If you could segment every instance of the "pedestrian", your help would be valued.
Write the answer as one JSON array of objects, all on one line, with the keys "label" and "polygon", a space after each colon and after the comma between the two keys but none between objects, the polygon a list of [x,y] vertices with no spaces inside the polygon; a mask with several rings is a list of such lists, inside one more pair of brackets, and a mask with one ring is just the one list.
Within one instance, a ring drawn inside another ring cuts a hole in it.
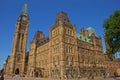
[{"label": "pedestrian", "polygon": [[61,80],[61,76],[59,76],[59,79]]},{"label": "pedestrian", "polygon": [[78,75],[78,80],[82,79],[81,78],[81,75]]},{"label": "pedestrian", "polygon": [[72,76],[70,74],[70,80],[72,80]]},{"label": "pedestrian", "polygon": [[94,80],[94,76],[92,76],[92,80]]},{"label": "pedestrian", "polygon": [[0,80],[4,80],[4,74],[2,73]]},{"label": "pedestrian", "polygon": [[88,80],[91,80],[92,76],[92,74],[90,72],[88,75]]},{"label": "pedestrian", "polygon": [[106,77],[106,72],[104,72],[103,74],[104,76],[104,80]]},{"label": "pedestrian", "polygon": [[67,75],[65,75],[65,80],[67,80]]},{"label": "pedestrian", "polygon": [[107,77],[109,77],[109,72],[107,72]]}]

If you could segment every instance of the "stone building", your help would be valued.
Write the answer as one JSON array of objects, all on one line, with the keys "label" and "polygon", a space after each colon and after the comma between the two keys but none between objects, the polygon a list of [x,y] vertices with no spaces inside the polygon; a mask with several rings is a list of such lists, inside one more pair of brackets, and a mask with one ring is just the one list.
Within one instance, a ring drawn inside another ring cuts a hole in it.
[{"label": "stone building", "polygon": [[45,37],[45,36],[42,31],[37,31],[34,36],[33,40],[30,43],[30,47],[29,52],[26,52],[26,43],[27,39],[28,31],[29,18],[27,10],[27,5],[25,4],[21,14],[20,15],[17,21],[16,27],[14,35],[12,50],[11,55],[8,57],[4,66],[4,71],[6,75],[21,74],[26,74],[27,76],[36,77],[42,77],[57,78],[62,77],[62,79],[64,75],[68,76],[72,75],[71,76],[75,78],[80,74],[83,76],[87,76],[90,73],[95,76],[101,76],[106,72],[110,72],[110,74],[114,74],[113,73],[118,67],[119,69],[119,63],[114,61],[110,61],[108,57],[103,53],[102,46],[102,42],[101,37],[98,36],[95,31],[94,28],[90,27],[86,29],[82,28],[80,29],[80,33],[77,34],[75,25],[71,23],[66,13],[64,12],[59,12],[57,15],[55,22],[50,28],[50,33],[49,37]]},{"label": "stone building", "polygon": [[29,17],[27,11],[27,4],[25,4],[21,13],[17,21],[15,31],[13,40],[12,49],[10,56],[9,55],[4,66],[5,72],[5,74],[9,75],[16,74],[20,74],[25,72],[26,71],[25,68],[26,70],[25,66],[26,68],[26,63],[24,63],[28,60],[26,60],[28,55],[26,51],[26,46],[28,34],[28,33]]}]

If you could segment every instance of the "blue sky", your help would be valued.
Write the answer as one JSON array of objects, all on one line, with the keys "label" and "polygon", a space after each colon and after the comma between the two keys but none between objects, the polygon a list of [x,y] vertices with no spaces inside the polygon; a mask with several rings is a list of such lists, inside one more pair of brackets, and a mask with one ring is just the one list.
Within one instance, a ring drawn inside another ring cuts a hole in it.
[{"label": "blue sky", "polygon": [[[28,6],[28,11],[30,19],[29,28],[27,50],[29,50],[29,44],[30,42],[33,38],[35,31],[39,30],[44,32],[44,33],[47,37],[49,34],[49,28],[54,24],[56,16],[58,12],[63,11],[67,13],[70,20],[72,24],[75,24],[77,28],[77,33],[81,32],[80,31],[80,28],[83,27],[86,29],[88,27],[92,26],[95,30],[97,34],[98,35],[102,37],[102,41],[103,39],[104,30],[102,26],[102,25],[105,19],[109,17],[109,15],[113,13],[116,10],[120,10],[120,0],[0,0],[0,35],[1,33],[0,42],[0,68],[4,67],[3,66],[3,63],[7,57],[9,54],[10,56],[12,46],[12,42],[14,34],[16,21],[22,10],[24,3],[27,2]],[[104,40],[103,43],[103,50],[105,50]]]}]

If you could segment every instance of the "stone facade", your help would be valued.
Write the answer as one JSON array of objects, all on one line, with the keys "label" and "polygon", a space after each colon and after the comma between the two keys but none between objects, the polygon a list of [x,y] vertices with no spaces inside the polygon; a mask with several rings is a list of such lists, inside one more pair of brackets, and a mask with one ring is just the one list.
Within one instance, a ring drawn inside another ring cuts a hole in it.
[{"label": "stone facade", "polygon": [[5,70],[5,74],[8,75],[17,74],[21,74],[25,72],[25,70],[26,62],[25,64],[27,53],[26,55],[27,51],[26,53],[26,47],[28,32],[28,26],[29,18],[27,12],[26,13],[27,8],[27,4],[25,4],[23,9],[17,21],[15,30],[13,42],[12,46],[12,50],[10,56],[9,55],[4,66]]},{"label": "stone facade", "polygon": [[[45,36],[42,31],[37,31],[35,34],[33,39],[30,43],[30,47],[29,52],[26,52],[26,43],[28,31],[28,20],[29,20],[28,15],[25,14],[25,8],[24,10],[24,14],[21,14],[17,22],[16,27],[15,33],[13,41],[13,45],[11,55],[8,57],[4,66],[6,76],[7,75],[20,74],[24,73],[28,76],[35,77],[42,77],[57,78],[62,77],[62,79],[64,75],[68,76],[72,75],[71,76],[75,78],[80,74],[83,76],[86,76],[90,73],[95,76],[102,76],[104,72],[108,72],[111,74],[118,69],[120,65],[119,62],[115,61],[110,61],[108,57],[103,53],[102,46],[102,42],[101,37],[97,36],[95,31],[92,27],[86,28],[88,29],[81,28],[80,32],[78,35],[76,32],[76,26],[70,22],[69,18],[65,12],[59,12],[57,15],[54,25],[50,27],[50,33],[49,37],[45,37]],[[25,16],[27,20],[21,19]]]}]

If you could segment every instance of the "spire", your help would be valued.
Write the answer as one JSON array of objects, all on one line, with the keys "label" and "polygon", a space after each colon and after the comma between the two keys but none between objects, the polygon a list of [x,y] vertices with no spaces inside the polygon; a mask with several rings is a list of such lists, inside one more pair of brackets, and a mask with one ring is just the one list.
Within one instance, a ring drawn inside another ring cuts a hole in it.
[{"label": "spire", "polygon": [[22,15],[28,16],[27,4],[25,3],[23,8],[22,11]]}]

